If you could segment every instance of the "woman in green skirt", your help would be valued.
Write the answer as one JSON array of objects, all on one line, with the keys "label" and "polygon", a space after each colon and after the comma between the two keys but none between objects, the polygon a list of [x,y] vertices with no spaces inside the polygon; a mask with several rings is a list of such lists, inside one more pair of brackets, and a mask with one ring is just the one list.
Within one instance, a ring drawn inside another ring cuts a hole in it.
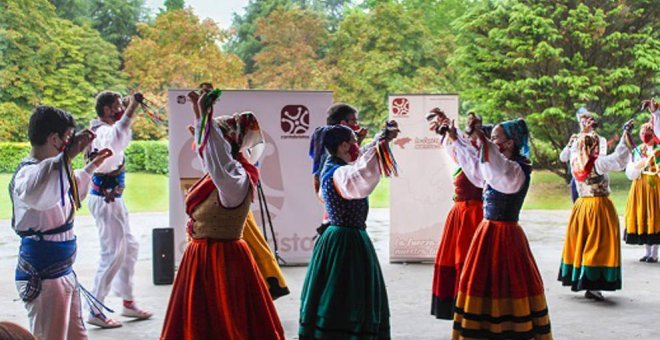
[{"label": "woman in green skirt", "polygon": [[368,196],[375,188],[391,156],[388,152],[387,142],[395,137],[398,129],[383,133],[376,143],[371,143],[360,153],[353,130],[340,125],[324,127],[322,141],[330,156],[321,173],[321,195],[331,224],[322,234],[315,245],[302,290],[299,333],[300,339],[390,339],[389,310],[387,294],[380,266],[372,243],[365,229],[368,212]]}]

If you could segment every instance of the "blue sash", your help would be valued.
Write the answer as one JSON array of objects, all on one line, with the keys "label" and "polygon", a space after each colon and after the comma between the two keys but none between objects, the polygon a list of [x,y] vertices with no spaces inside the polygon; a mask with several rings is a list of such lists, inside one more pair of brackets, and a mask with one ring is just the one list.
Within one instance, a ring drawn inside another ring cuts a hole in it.
[{"label": "blue sash", "polygon": [[91,194],[97,196],[105,197],[110,194],[113,200],[122,196],[122,194],[120,193],[113,192],[116,187],[125,188],[125,173],[126,172],[122,171],[115,176],[107,175],[93,174],[92,179],[93,185],[90,191]]},{"label": "blue sash", "polygon": [[16,281],[28,281],[27,286],[19,292],[21,299],[27,303],[37,298],[41,290],[42,280],[49,279],[55,279],[69,274],[73,272],[72,267],[76,257],[77,243],[76,239],[58,242],[53,241],[37,240],[26,237],[22,237],[15,277]]}]

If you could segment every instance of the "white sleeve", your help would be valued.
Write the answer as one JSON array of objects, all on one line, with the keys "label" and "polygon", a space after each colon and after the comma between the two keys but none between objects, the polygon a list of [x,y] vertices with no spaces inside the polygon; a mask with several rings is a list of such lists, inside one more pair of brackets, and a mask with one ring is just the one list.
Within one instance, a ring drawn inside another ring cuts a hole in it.
[{"label": "white sleeve", "polygon": [[606,138],[601,136],[599,136],[599,153],[602,155],[606,155],[608,152],[608,142]]},{"label": "white sleeve", "polygon": [[375,147],[372,147],[363,153],[354,164],[339,167],[333,174],[333,179],[335,187],[340,195],[345,199],[360,199],[368,197],[378,184],[381,175],[380,171]]},{"label": "white sleeve", "polygon": [[641,160],[633,156],[633,160],[629,161],[627,165],[625,171],[626,175],[630,180],[634,180],[639,178],[641,175],[643,168],[638,167],[639,162],[644,162],[644,160]]},{"label": "white sleeve", "polygon": [[631,151],[625,143],[625,139],[622,135],[622,137],[613,153],[605,156],[598,157],[595,162],[595,169],[597,173],[601,175],[614,171],[621,171],[625,169],[630,159],[631,155]]},{"label": "white sleeve", "polygon": [[[63,155],[61,152],[58,156],[46,159],[34,165],[27,166],[22,169],[16,174],[14,192],[17,198],[19,199],[32,209],[43,211],[50,209],[60,203],[61,198],[60,175],[63,159]],[[64,189],[65,191],[69,189],[69,183],[63,175]]]},{"label": "white sleeve", "polygon": [[566,145],[562,150],[559,156],[560,161],[564,163],[568,162],[570,159],[571,149],[570,151],[571,146],[570,145]]},{"label": "white sleeve", "polygon": [[91,176],[96,169],[96,167],[93,163],[89,163],[83,169],[75,171],[75,175],[78,187],[79,196],[80,202],[86,198],[91,186]]},{"label": "white sleeve", "polygon": [[[249,177],[241,164],[231,156],[231,147],[224,137],[221,131],[213,121],[209,132],[208,141],[205,148],[200,152],[199,145],[197,145],[197,153],[201,156],[202,164],[218,189],[220,201],[224,207],[231,208],[236,207],[242,203],[246,196],[250,185]],[[195,130],[196,141],[199,134],[198,127]],[[199,125],[195,124],[196,128]]]},{"label": "white sleeve", "polygon": [[512,194],[518,192],[524,184],[526,179],[525,175],[520,165],[516,162],[508,159],[500,152],[495,144],[487,140],[483,147],[487,145],[488,155],[488,162],[479,163],[480,170],[486,183],[496,190],[505,194]]},{"label": "white sleeve", "polygon": [[[482,188],[484,187],[485,182],[479,166],[480,160],[479,151],[468,141],[459,136],[456,141],[448,143],[453,150],[456,161],[469,181],[477,187]],[[448,153],[453,151],[448,148]]]},{"label": "white sleeve", "polygon": [[120,120],[111,126],[104,125],[98,128],[95,133],[96,133],[95,144],[101,147],[98,149],[106,148],[110,148],[116,153],[124,150],[129,144],[132,137],[132,133],[130,128],[132,120],[125,115]]}]

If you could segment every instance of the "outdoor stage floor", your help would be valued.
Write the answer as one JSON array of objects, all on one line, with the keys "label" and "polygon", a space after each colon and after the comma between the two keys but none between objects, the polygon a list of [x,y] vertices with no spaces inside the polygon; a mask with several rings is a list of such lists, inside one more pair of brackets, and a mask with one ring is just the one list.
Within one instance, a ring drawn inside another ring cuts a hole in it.
[{"label": "outdoor stage floor", "polygon": [[[623,245],[623,290],[612,293],[605,292],[606,302],[595,302],[585,299],[582,293],[573,293],[556,280],[569,211],[524,211],[521,223],[527,235],[544,281],[554,339],[659,339],[660,332],[660,263],[650,264],[637,262],[644,248]],[[388,229],[389,211],[385,209],[373,209],[369,215],[368,229],[379,255],[390,298],[392,335],[396,339],[450,339],[451,322],[438,320],[429,315],[433,264],[390,264],[388,258]],[[132,228],[141,245],[135,278],[135,294],[140,306],[156,311],[152,320],[125,323],[121,329],[101,330],[90,325],[89,339],[158,339],[172,285],[156,286],[152,285],[151,240],[151,228],[168,226],[167,213],[140,213],[131,215]],[[18,301],[13,279],[19,240],[12,232],[6,219],[0,222],[0,300],[0,320],[13,321],[27,327],[27,318],[23,303]],[[96,228],[90,216],[77,218],[76,225],[79,249],[75,268],[83,285],[91,289],[98,259],[99,246]],[[275,302],[288,339],[296,339],[300,290],[307,267],[287,267],[283,269],[291,291],[290,295],[279,299]],[[110,296],[106,301],[110,307],[120,309],[120,299]]]}]

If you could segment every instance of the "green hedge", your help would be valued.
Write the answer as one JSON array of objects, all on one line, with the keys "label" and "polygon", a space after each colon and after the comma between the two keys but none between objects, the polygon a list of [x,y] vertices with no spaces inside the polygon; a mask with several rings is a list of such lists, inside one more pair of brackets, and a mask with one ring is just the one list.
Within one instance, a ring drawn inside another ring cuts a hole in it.
[{"label": "green hedge", "polygon": [[[168,152],[167,141],[132,141],[125,151],[128,172],[144,172],[160,174],[168,174]],[[30,143],[22,143],[2,142],[0,145],[0,173],[13,173],[15,169],[22,159],[28,156],[30,151]],[[74,168],[79,169],[84,166],[84,158],[80,156],[75,158],[73,164]]]}]

